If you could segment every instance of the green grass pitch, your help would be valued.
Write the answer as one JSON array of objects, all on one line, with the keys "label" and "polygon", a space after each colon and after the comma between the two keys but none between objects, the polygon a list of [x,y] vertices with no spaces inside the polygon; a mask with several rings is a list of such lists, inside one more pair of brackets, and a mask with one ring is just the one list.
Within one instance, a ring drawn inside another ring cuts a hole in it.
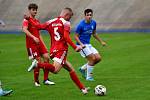
[{"label": "green grass pitch", "polygon": [[[69,48],[68,60],[72,63],[79,77],[84,84],[91,87],[91,91],[86,95],[82,95],[81,93],[75,85],[71,80],[67,71],[63,69],[56,75],[50,74],[49,78],[56,82],[56,85],[50,86],[46,86],[42,84],[43,78],[43,70],[40,71],[40,77],[41,87],[35,87],[33,84],[33,72],[27,72],[27,68],[31,63],[28,59],[26,50],[25,45],[25,34],[0,34],[0,79],[3,84],[3,88],[8,89],[13,89],[13,94],[9,96],[5,97],[0,97],[0,100],[150,100],[150,41],[150,34],[142,33],[110,33],[108,34],[100,34],[101,37],[106,41],[108,45],[106,47],[102,47],[97,41],[92,38],[91,43],[100,53],[102,57],[102,61],[95,66],[94,73],[94,77],[96,81],[92,82],[88,82],[83,79],[81,75],[78,71],[78,67],[84,64],[87,61],[81,57],[79,53],[74,52],[72,48]],[[107,96],[95,96],[93,91],[95,86],[101,84],[107,87]],[[49,35],[43,34],[42,35],[47,46],[49,47]]]}]

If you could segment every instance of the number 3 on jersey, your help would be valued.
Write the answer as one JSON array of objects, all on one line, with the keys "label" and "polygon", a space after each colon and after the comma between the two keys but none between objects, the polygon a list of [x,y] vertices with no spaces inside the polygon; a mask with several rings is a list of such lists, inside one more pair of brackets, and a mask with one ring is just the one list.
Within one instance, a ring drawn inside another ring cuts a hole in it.
[{"label": "number 3 on jersey", "polygon": [[57,42],[60,38],[60,34],[57,32],[58,28],[59,27],[55,27],[54,30],[55,37],[54,37]]}]

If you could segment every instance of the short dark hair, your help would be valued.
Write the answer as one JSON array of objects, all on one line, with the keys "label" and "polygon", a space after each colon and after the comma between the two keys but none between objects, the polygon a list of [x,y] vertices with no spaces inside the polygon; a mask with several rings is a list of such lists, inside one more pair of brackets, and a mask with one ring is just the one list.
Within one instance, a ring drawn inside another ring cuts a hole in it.
[{"label": "short dark hair", "polygon": [[91,9],[85,9],[84,14],[85,15],[90,12],[93,14],[93,10]]},{"label": "short dark hair", "polygon": [[34,3],[32,3],[28,5],[28,8],[29,10],[34,9],[38,9],[38,5]]}]

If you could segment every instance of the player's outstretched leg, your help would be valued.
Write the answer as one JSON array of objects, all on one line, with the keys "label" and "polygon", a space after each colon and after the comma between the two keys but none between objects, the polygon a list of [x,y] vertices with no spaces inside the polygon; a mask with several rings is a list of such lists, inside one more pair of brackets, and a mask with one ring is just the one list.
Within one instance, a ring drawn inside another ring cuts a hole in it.
[{"label": "player's outstretched leg", "polygon": [[81,83],[75,72],[76,71],[70,71],[70,76],[74,83],[76,84],[83,94],[87,94],[89,89],[89,87],[87,88]]}]

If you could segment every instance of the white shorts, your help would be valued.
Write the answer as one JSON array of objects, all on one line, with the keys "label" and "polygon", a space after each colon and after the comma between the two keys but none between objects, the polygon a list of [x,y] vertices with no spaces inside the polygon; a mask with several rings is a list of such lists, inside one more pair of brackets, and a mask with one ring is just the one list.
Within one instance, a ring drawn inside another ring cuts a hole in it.
[{"label": "white shorts", "polygon": [[85,45],[86,47],[80,51],[80,53],[82,57],[86,57],[91,54],[95,54],[99,52],[90,44],[87,44]]}]

